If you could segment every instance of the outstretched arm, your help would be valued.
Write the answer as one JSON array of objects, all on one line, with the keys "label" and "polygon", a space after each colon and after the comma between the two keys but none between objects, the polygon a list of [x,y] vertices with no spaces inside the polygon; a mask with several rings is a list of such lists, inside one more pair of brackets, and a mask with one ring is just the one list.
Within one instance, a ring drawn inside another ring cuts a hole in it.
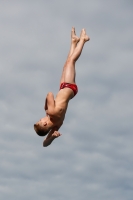
[{"label": "outstretched arm", "polygon": [[45,139],[43,143],[43,146],[46,147],[50,145],[53,141],[54,139],[59,137],[60,136],[62,135],[58,132],[56,127],[54,127],[49,133]]}]

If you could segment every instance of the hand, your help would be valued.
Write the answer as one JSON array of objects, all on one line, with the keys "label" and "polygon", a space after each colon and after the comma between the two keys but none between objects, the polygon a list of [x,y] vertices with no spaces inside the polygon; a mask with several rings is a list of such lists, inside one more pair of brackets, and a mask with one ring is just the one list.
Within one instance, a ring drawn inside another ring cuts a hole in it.
[{"label": "hand", "polygon": [[54,134],[53,132],[52,137],[56,138],[62,135],[62,133],[61,135],[58,131],[54,131]]}]

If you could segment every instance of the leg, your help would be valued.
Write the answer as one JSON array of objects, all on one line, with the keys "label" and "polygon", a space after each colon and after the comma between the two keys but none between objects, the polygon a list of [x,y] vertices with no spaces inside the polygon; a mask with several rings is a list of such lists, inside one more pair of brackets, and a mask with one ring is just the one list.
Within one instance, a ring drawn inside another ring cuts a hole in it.
[{"label": "leg", "polygon": [[66,82],[71,83],[75,83],[75,74],[76,76],[75,67],[75,63],[79,57],[82,51],[83,47],[85,43],[86,42],[90,39],[86,34],[85,30],[83,29],[82,29],[80,37],[80,41],[73,44],[73,40],[72,43],[69,55],[63,69],[63,73],[62,75],[61,82],[59,83]]},{"label": "leg", "polygon": [[83,47],[85,43],[86,42],[90,40],[90,39],[87,35],[85,31],[85,29],[82,29],[80,37],[80,40],[73,53],[71,56],[71,60],[72,58],[73,62],[76,62],[79,57],[81,54]]},{"label": "leg", "polygon": [[71,56],[74,51],[76,47],[78,42],[79,42],[80,38],[79,39],[76,35],[75,29],[76,28],[72,27],[71,34],[71,44],[70,49],[67,60],[70,56]]},{"label": "leg", "polygon": [[60,83],[65,82],[65,78],[64,80],[65,76],[65,70],[67,63],[69,59],[73,53],[76,47],[78,42],[79,42],[80,38],[77,37],[75,32],[75,28],[73,27],[71,31],[71,43],[70,50],[68,55],[67,60],[64,66],[61,78]]}]

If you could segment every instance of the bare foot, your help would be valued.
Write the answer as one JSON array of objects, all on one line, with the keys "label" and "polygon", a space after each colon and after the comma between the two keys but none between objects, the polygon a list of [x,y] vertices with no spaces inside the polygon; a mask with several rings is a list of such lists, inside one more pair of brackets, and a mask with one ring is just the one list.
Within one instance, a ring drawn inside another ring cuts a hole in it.
[{"label": "bare foot", "polygon": [[79,42],[80,38],[76,36],[75,28],[73,27],[72,26],[71,35],[72,42],[77,43]]},{"label": "bare foot", "polygon": [[82,29],[80,37],[80,39],[83,39],[85,43],[86,42],[90,40],[90,38],[86,33],[85,29]]}]

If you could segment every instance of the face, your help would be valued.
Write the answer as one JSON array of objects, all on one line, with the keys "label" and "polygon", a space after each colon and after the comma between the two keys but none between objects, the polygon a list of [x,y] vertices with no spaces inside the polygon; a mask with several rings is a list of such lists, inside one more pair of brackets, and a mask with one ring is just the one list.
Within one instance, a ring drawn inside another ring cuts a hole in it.
[{"label": "face", "polygon": [[40,119],[40,121],[39,121],[35,124],[39,124],[43,129],[43,127],[47,128],[51,128],[50,127],[52,128],[52,122],[50,120],[48,116],[45,117]]}]

